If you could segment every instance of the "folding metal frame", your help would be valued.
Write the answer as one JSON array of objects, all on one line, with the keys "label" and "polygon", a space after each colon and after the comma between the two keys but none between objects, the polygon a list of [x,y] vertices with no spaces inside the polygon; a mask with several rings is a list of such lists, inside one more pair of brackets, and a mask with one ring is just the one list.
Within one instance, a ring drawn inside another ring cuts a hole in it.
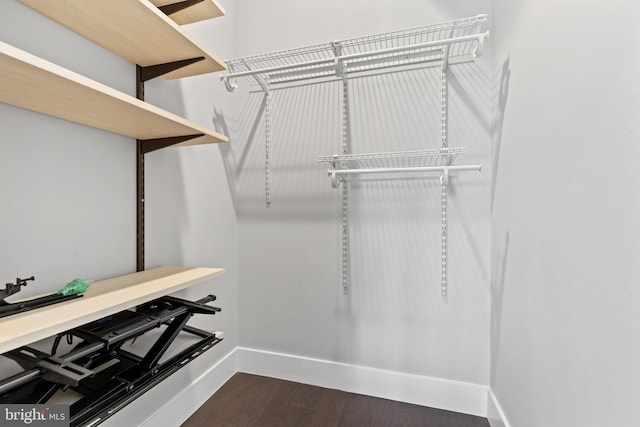
[{"label": "folding metal frame", "polygon": [[[70,405],[70,426],[94,426],[101,423],[154,386],[223,340],[220,333],[214,333],[188,326],[187,322],[195,314],[215,314],[221,309],[205,305],[217,298],[211,294],[203,299],[193,302],[169,296],[163,297],[130,310],[126,310],[71,330],[57,336],[50,354],[28,347],[22,347],[3,354],[13,360],[26,370],[0,382],[0,403],[47,404],[58,392],[70,390],[83,396]],[[161,326],[166,327],[148,351],[141,357],[122,348],[125,343]],[[167,351],[181,332],[195,336],[197,341],[163,361]],[[59,342],[64,336],[81,340],[70,353],[56,357]]]},{"label": "folding metal frame", "polygon": [[5,301],[6,298],[19,292],[20,292],[22,287],[27,285],[27,282],[35,280],[35,276],[24,279],[16,278],[16,283],[7,283],[4,290],[0,290],[0,318],[36,309],[61,302],[81,297],[82,295],[77,294],[71,295],[64,295],[52,294],[21,301],[13,303]]}]

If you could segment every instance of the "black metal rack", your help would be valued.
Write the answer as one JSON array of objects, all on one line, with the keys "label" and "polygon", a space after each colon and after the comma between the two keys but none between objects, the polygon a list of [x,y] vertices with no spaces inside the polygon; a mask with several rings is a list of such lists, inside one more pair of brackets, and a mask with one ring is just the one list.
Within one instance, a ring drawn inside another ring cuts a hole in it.
[{"label": "black metal rack", "polygon": [[6,298],[21,291],[21,286],[26,286],[28,281],[32,281],[36,278],[33,276],[25,279],[16,278],[16,283],[7,283],[4,290],[0,290],[0,318],[23,312],[32,310],[65,301],[77,298],[83,296],[80,294],[64,295],[52,294],[12,303],[5,301]]},{"label": "black metal rack", "polygon": [[[60,391],[71,390],[82,397],[70,405],[70,426],[96,426],[157,384],[220,342],[223,338],[218,334],[189,326],[187,322],[195,314],[214,314],[222,310],[205,304],[216,299],[213,294],[194,302],[168,296],[140,305],[134,309],[126,310],[57,335],[50,354],[28,347],[23,347],[7,352],[5,356],[15,361],[25,370],[0,382],[0,403],[45,404]],[[166,327],[145,355],[139,356],[123,349],[125,343],[159,327]],[[161,360],[180,333],[188,333],[198,340],[165,360]],[[82,340],[68,354],[56,356],[59,343],[64,336]]]}]

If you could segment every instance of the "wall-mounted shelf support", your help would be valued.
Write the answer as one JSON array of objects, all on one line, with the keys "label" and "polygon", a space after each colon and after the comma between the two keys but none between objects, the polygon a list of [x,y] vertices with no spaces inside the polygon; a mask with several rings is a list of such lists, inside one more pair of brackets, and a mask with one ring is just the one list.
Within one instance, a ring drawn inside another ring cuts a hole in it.
[{"label": "wall-mounted shelf support", "polygon": [[144,154],[164,148],[168,147],[203,136],[203,134],[195,134],[191,135],[161,138],[144,140],[140,140],[142,154]]},{"label": "wall-mounted shelf support", "polygon": [[[136,229],[136,271],[143,271],[145,268],[145,204],[144,155],[150,152],[165,148],[202,137],[206,134],[199,133],[197,134],[183,135],[166,137],[145,139],[137,139],[136,162]],[[136,65],[136,98],[142,101],[145,101],[145,82],[154,78],[162,76],[205,59],[203,56],[199,57],[150,66],[146,66]],[[196,3],[191,3],[188,7]]]},{"label": "wall-mounted shelf support", "polygon": [[223,16],[225,13],[221,5],[215,0],[188,0],[184,1],[178,0],[148,0],[169,17],[173,21],[179,25],[183,25]]},{"label": "wall-mounted shelf support", "polygon": [[[448,280],[447,265],[447,242],[448,244],[447,235],[448,231],[447,216],[449,173],[451,167],[446,167],[440,175],[441,193],[441,294],[444,300],[447,300],[448,296],[448,285],[447,278]],[[481,167],[478,167],[477,171],[481,171]]]},{"label": "wall-mounted shelf support", "polygon": [[[443,170],[440,176],[441,190],[441,294],[444,300],[448,299],[447,248],[448,242],[447,235],[448,231],[447,216],[449,173],[448,167],[451,163],[451,158],[447,157],[443,162],[447,165],[447,169]],[[449,115],[448,82],[447,78],[448,68],[448,57],[451,46],[448,45],[443,48],[443,59],[440,72],[441,78],[441,148],[444,150],[448,148],[449,130],[449,124],[448,119]]]},{"label": "wall-mounted shelf support", "polygon": [[169,16],[189,8],[195,5],[204,1],[205,0],[186,0],[175,3],[169,4],[162,6],[157,6],[165,15]]},{"label": "wall-mounted shelf support", "polygon": [[159,77],[187,66],[204,60],[204,57],[200,56],[200,57],[193,58],[161,64],[151,66],[141,67],[141,78],[143,82]]},{"label": "wall-mounted shelf support", "polygon": [[[145,151],[143,145],[146,140],[140,139],[136,139],[136,272],[145,271],[145,155]],[[141,101],[145,101],[145,81],[143,77],[143,67],[136,64],[136,98]]]},{"label": "wall-mounted shelf support", "polygon": [[271,97],[272,97],[268,78],[261,78],[257,80],[264,92],[265,106],[264,115],[265,113],[265,201],[266,207],[269,207],[271,203],[271,128]]},{"label": "wall-mounted shelf support", "polygon": [[[341,247],[342,257],[342,278],[343,294],[348,294],[350,283],[350,243],[349,220],[349,184],[348,180],[343,178],[341,182],[340,206],[341,212],[341,235],[342,243]],[[351,124],[350,101],[350,86],[345,63],[335,64],[340,68],[339,73],[342,78],[342,117],[343,131],[342,152],[345,157],[351,154]],[[340,43],[334,43],[335,53],[339,55],[342,51],[342,47]]]}]

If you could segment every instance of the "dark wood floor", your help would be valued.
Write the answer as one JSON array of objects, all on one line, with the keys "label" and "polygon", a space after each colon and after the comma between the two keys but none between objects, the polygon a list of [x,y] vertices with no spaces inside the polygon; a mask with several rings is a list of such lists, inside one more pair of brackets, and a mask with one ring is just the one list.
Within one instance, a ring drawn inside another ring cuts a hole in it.
[{"label": "dark wood floor", "polygon": [[333,426],[350,427],[360,426],[365,427],[418,427],[489,427],[488,421],[484,418],[387,400],[292,382],[242,373],[237,373],[196,412],[184,423],[183,427],[217,426],[234,427],[329,427]]}]

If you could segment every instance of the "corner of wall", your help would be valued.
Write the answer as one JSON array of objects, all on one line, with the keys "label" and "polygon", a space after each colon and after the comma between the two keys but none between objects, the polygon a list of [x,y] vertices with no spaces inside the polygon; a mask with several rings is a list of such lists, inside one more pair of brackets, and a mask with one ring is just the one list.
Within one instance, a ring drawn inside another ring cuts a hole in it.
[{"label": "corner of wall", "polygon": [[487,388],[487,416],[489,423],[491,427],[511,427],[496,397],[491,388]]}]

